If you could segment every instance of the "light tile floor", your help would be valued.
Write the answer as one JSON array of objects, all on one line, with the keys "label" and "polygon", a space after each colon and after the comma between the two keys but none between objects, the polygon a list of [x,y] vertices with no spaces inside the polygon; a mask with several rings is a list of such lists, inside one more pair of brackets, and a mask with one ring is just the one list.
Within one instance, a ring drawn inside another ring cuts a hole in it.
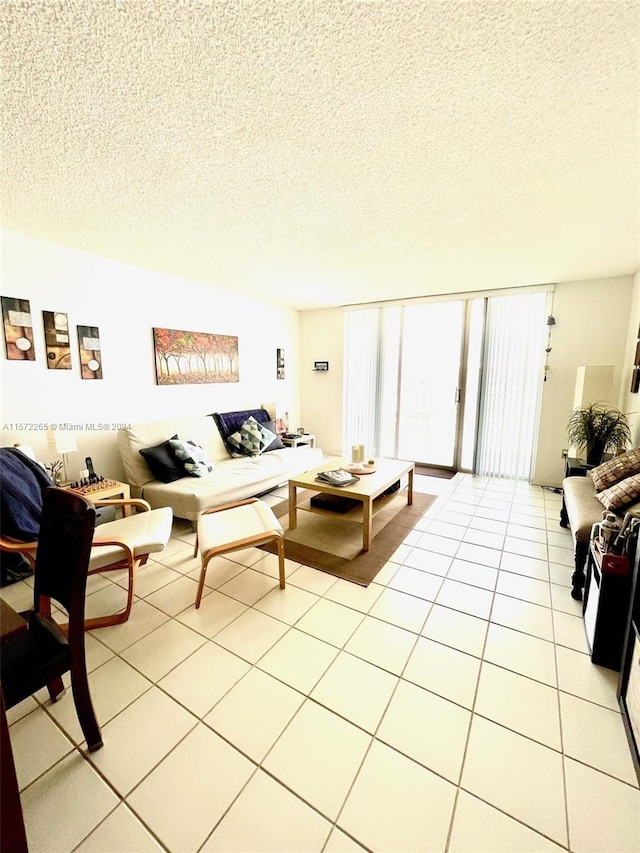
[{"label": "light tile floor", "polygon": [[[51,706],[44,690],[8,713],[31,853],[95,853],[253,851],[367,851],[460,853],[570,850],[576,853],[640,851],[640,796],[616,700],[617,673],[591,665],[585,644],[580,607],[569,595],[572,556],[570,535],[558,526],[559,496],[549,490],[458,475],[452,481],[416,476],[416,488],[438,498],[367,590],[292,562],[287,567],[287,589],[278,590],[275,558],[252,548],[210,564],[201,609],[194,608],[199,561],[193,558],[191,526],[177,520],[168,549],[138,573],[136,602],[128,624],[94,632],[86,638],[91,688],[105,743],[103,750],[86,755],[70,694]],[[89,610],[116,606],[123,600],[122,579],[94,578],[89,585]],[[29,607],[31,587],[25,582],[0,590],[14,608]],[[268,496],[271,502],[284,498],[283,490]]]}]

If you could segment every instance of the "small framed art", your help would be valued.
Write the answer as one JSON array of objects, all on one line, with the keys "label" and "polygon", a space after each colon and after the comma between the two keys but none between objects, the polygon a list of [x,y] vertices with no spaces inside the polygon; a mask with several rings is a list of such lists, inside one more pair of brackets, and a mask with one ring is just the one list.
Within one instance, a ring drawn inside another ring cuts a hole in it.
[{"label": "small framed art", "polygon": [[2,296],[1,298],[4,333],[7,359],[12,360],[24,360],[35,361],[35,354],[32,318],[29,300]]},{"label": "small framed art", "polygon": [[98,327],[93,327],[78,325],[77,330],[81,372],[81,379],[103,379],[102,366],[102,361],[99,331]]}]

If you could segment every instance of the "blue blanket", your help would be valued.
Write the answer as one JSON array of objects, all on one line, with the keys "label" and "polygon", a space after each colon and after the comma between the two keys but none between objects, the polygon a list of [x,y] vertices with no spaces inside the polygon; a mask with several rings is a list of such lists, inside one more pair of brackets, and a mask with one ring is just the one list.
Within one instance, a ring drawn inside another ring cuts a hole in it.
[{"label": "blue blanket", "polygon": [[39,464],[32,460],[15,447],[0,447],[0,525],[2,534],[21,541],[32,541],[38,538],[39,533],[44,489],[53,485],[52,480]]},{"label": "blue blanket", "polygon": [[[261,409],[244,410],[222,413],[212,413],[211,416],[214,420],[217,426],[227,450],[231,456],[240,456],[245,455],[238,451],[238,448],[228,442],[228,437],[234,433],[238,432],[247,418],[252,417],[271,431],[277,436],[277,431],[268,413],[265,409]],[[265,450],[269,451],[283,448],[283,444],[278,436]]]}]

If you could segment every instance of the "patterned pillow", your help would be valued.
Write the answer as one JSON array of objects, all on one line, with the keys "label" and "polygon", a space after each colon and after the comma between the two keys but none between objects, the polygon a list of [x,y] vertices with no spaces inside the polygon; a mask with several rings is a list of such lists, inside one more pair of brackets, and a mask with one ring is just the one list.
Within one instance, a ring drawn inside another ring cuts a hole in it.
[{"label": "patterned pillow", "polygon": [[596,492],[600,492],[632,475],[640,474],[640,448],[634,448],[601,464],[589,472],[594,482]]},{"label": "patterned pillow", "polygon": [[603,506],[608,510],[616,511],[640,499],[640,475],[633,475],[596,494],[596,496]]},{"label": "patterned pillow", "polygon": [[201,477],[214,470],[214,465],[209,461],[203,448],[194,442],[177,439],[168,441],[170,446],[176,458],[182,465],[186,474],[196,477]]},{"label": "patterned pillow", "polygon": [[228,442],[241,453],[248,456],[253,456],[260,455],[266,448],[270,446],[277,436],[251,416],[242,425],[239,431],[233,434],[228,436]]}]

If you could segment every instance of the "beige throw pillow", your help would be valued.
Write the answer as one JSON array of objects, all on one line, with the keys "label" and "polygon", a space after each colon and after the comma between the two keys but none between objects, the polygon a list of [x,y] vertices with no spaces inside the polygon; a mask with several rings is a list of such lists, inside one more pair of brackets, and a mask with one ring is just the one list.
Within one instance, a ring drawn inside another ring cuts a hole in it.
[{"label": "beige throw pillow", "polygon": [[598,493],[596,496],[606,510],[616,511],[635,502],[640,499],[640,475],[635,475],[625,479]]},{"label": "beige throw pillow", "polygon": [[601,464],[589,472],[594,482],[596,492],[600,492],[605,489],[633,475],[640,474],[640,448],[634,448]]}]

